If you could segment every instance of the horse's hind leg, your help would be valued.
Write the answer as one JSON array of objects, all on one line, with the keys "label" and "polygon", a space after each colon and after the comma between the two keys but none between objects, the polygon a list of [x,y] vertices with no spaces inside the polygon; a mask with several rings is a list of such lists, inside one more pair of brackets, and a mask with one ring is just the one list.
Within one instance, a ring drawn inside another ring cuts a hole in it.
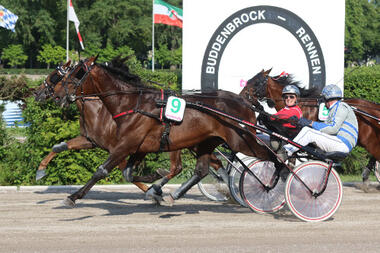
[{"label": "horse's hind leg", "polygon": [[74,207],[75,205],[75,201],[84,197],[88,192],[99,180],[104,179],[115,166],[119,163],[122,158],[116,158],[121,156],[110,155],[107,160],[103,164],[99,166],[97,170],[86,184],[77,191],[71,195],[66,198],[63,202],[64,205],[70,207]]},{"label": "horse's hind leg", "polygon": [[200,180],[208,174],[209,165],[210,161],[210,155],[211,154],[207,153],[198,157],[195,171],[193,176],[187,181],[180,186],[174,193],[170,193],[169,196],[165,197],[165,201],[169,203],[171,206],[174,202],[174,200],[176,200],[182,197],[189,189],[195,185],[200,182]]},{"label": "horse's hind leg", "polygon": [[146,194],[146,196],[151,198],[158,202],[159,203],[162,199],[162,187],[171,179],[175,176],[179,174],[182,170],[181,155],[181,150],[177,151],[170,152],[170,157],[171,163],[170,170],[169,174],[163,177],[157,182],[150,187]]},{"label": "horse's hind leg", "polygon": [[132,175],[135,167],[136,167],[139,165],[146,155],[146,153],[137,153],[133,154],[129,157],[128,162],[123,171],[123,175],[126,181],[128,182],[139,181],[144,181],[139,179],[134,179],[134,176]]},{"label": "horse's hind leg", "polygon": [[43,178],[46,174],[45,170],[47,166],[50,162],[56,155],[56,154],[66,150],[70,150],[75,149],[75,150],[86,149],[90,149],[94,147],[93,143],[89,141],[86,137],[82,136],[79,136],[75,138],[70,140],[66,143],[67,142],[62,142],[53,146],[52,150],[41,162],[37,170],[36,175],[36,180],[39,180]]},{"label": "horse's hind leg", "polygon": [[363,169],[362,174],[363,183],[366,185],[370,184],[369,183],[369,176],[371,172],[372,170],[373,172],[376,163],[376,159],[372,156],[369,161],[366,167]]}]

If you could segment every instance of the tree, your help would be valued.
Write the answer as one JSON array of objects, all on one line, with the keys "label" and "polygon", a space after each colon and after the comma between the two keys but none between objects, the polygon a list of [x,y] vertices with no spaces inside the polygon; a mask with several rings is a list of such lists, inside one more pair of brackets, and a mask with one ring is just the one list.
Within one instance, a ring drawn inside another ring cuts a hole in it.
[{"label": "tree", "polygon": [[346,16],[345,39],[345,46],[350,50],[345,56],[346,63],[354,61],[359,62],[363,60],[367,60],[368,57],[373,57],[380,53],[380,36],[379,32],[380,26],[380,13],[378,7],[378,3],[375,1],[370,3],[366,0],[346,0]]},{"label": "tree", "polygon": [[17,66],[25,64],[25,63],[28,58],[26,54],[25,56],[23,49],[21,45],[9,45],[5,50],[4,48],[2,55],[2,59],[8,61],[8,65],[12,67],[17,67]]},{"label": "tree", "polygon": [[165,44],[161,44],[159,48],[155,51],[155,58],[159,64],[160,64],[162,69],[170,64],[170,54],[171,56],[170,50],[169,50],[167,45]]},{"label": "tree", "polygon": [[57,64],[61,62],[64,62],[66,58],[66,53],[65,49],[60,46],[53,46],[49,44],[46,44],[42,46],[42,50],[39,51],[39,56],[38,54],[37,59],[39,62],[46,63],[47,65],[47,70],[48,68],[49,70],[51,62],[53,64]]}]

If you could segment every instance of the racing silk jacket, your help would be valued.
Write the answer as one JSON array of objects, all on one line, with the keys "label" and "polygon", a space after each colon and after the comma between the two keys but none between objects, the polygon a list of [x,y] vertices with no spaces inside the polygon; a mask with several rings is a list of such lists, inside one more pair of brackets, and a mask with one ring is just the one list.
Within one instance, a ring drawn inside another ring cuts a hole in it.
[{"label": "racing silk jacket", "polygon": [[324,122],[313,122],[312,128],[331,135],[336,135],[348,148],[351,151],[354,146],[356,145],[358,137],[358,124],[357,119],[351,107],[344,102],[338,101],[329,109],[328,119]]},{"label": "racing silk jacket", "polygon": [[[296,106],[288,107],[287,106],[280,110],[275,114],[274,115],[278,116],[279,119],[288,119],[293,116],[296,116],[299,120],[302,116],[302,112],[298,105],[294,105]],[[295,128],[297,127],[289,123],[284,123],[283,126],[289,128]]]}]

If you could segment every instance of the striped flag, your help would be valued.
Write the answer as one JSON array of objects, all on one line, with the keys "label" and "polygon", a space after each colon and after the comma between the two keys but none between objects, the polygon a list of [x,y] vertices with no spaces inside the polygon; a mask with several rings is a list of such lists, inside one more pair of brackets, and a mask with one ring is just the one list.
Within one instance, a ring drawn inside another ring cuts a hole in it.
[{"label": "striped flag", "polygon": [[82,50],[84,50],[84,47],[82,38],[80,34],[79,29],[80,21],[78,19],[73,6],[72,3],[72,1],[70,0],[69,11],[68,17],[69,21],[75,22],[74,23],[79,40]]},{"label": "striped flag", "polygon": [[10,30],[13,32],[15,32],[15,26],[18,19],[18,16],[14,14],[5,8],[1,5],[0,6],[0,26]]},{"label": "striped flag", "polygon": [[182,9],[173,6],[161,0],[154,0],[153,12],[154,14],[154,23],[158,23],[170,25],[175,26],[182,28],[182,23],[183,18]]}]

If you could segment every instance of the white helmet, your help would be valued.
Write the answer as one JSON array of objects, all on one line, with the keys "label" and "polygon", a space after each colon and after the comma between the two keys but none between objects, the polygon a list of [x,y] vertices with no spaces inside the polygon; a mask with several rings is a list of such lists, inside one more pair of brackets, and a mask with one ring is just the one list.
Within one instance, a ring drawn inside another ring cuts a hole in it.
[{"label": "white helmet", "polygon": [[294,85],[288,85],[284,87],[282,91],[282,95],[287,94],[295,94],[298,98],[300,95],[300,91],[298,87]]},{"label": "white helmet", "polygon": [[322,91],[321,96],[324,97],[325,100],[336,99],[341,99],[343,96],[342,91],[338,86],[334,84],[330,84],[330,85],[325,86]]}]

